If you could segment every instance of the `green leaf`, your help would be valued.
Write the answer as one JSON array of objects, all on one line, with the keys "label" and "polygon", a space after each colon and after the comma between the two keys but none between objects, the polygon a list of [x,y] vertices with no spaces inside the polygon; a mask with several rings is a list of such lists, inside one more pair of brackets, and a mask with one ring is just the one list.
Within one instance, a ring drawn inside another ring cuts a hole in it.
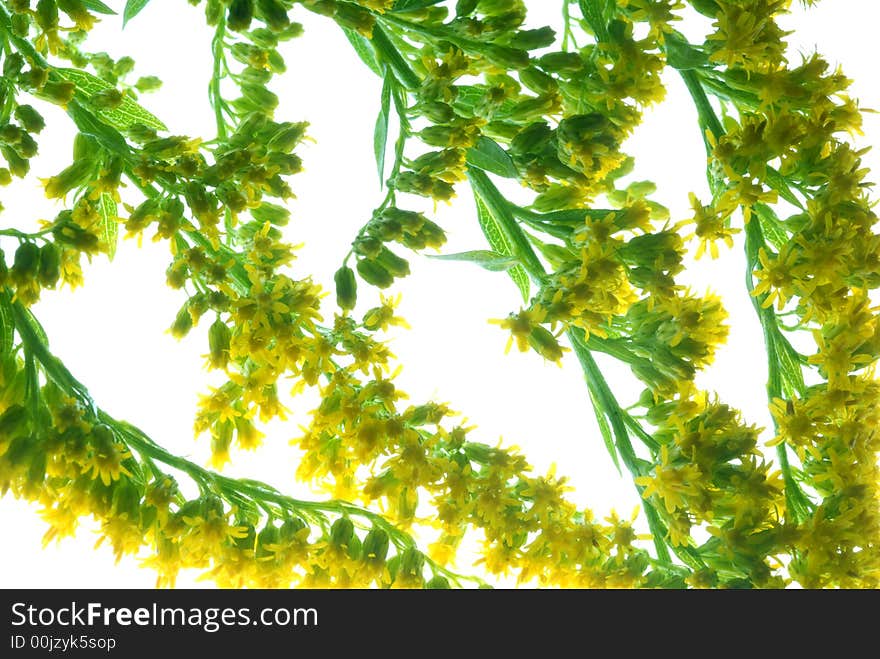
[{"label": "green leaf", "polygon": [[108,255],[111,262],[115,256],[118,242],[118,211],[117,204],[110,195],[105,193],[101,195],[98,207],[101,218],[99,229],[100,235],[108,245]]},{"label": "green leaf", "polygon": [[602,410],[597,397],[592,388],[588,387],[590,397],[597,422],[604,442],[607,450],[610,455],[619,474],[622,474],[617,451],[609,422]]},{"label": "green leaf", "polygon": [[579,0],[579,6],[584,18],[597,37],[602,41],[608,41],[609,37],[606,18],[603,15],[604,3],[599,0]]},{"label": "green leaf", "polygon": [[347,28],[341,28],[359,57],[375,74],[382,76],[383,72],[376,57],[375,51],[369,40],[354,30]]},{"label": "green leaf", "polygon": [[[128,95],[124,95],[118,107],[111,109],[91,108],[97,117],[118,130],[125,131],[137,123],[158,130],[167,130],[166,126],[156,117],[136,102]],[[113,89],[116,87],[102,79],[87,72],[77,69],[57,68],[58,74],[76,85],[77,93],[82,95],[87,101],[98,93]]]},{"label": "green leaf", "polygon": [[125,155],[129,153],[129,146],[124,137],[113,127],[105,124],[100,121],[88,110],[77,103],[71,103],[68,107],[68,113],[74,121],[80,132],[93,137],[109,150],[119,155]]},{"label": "green leaf", "polygon": [[439,4],[444,0],[398,0],[394,5],[391,11],[396,12],[414,11]]},{"label": "green leaf", "polygon": [[778,362],[781,390],[783,394],[790,398],[796,395],[803,396],[806,387],[800,362],[800,356],[776,325],[773,332],[769,333],[770,340],[773,344],[769,352],[771,357],[775,356]]},{"label": "green leaf", "polygon": [[94,404],[86,388],[76,380],[63,363],[48,351],[48,340],[45,331],[39,322],[30,311],[23,307],[20,302],[15,302],[12,306],[12,311],[19,334],[28,351],[40,362],[47,377],[55,382],[63,389],[71,392],[90,408],[94,410]]},{"label": "green leaf", "polygon": [[374,131],[374,151],[380,182],[380,186],[384,184],[385,166],[390,114],[390,107],[392,79],[391,75],[386,74],[382,87],[380,109],[377,119]]},{"label": "green leaf", "polygon": [[[511,256],[513,252],[498,222],[492,215],[483,201],[475,193],[475,198],[479,224],[490,245],[495,252],[503,256]],[[515,265],[507,270],[508,274],[520,290],[525,303],[529,302],[530,284],[528,276],[524,268],[520,265]]]},{"label": "green leaf", "polygon": [[[410,90],[418,89],[422,82],[421,78],[414,72],[407,60],[383,29],[378,24],[373,27],[371,43],[373,47],[377,60],[388,65],[401,85]],[[383,75],[380,69],[379,75]]]},{"label": "green leaf", "polygon": [[20,313],[21,311],[20,303],[14,302],[11,306],[11,310],[15,321],[18,326],[20,336],[25,340],[29,337],[44,346],[48,346],[48,338],[44,329],[37,319],[29,312]]},{"label": "green leaf", "polygon": [[149,4],[150,0],[128,0],[123,11],[123,27],[136,16]]},{"label": "green leaf", "polygon": [[790,236],[784,224],[779,218],[771,207],[765,204],[756,204],[754,207],[755,214],[760,222],[762,235],[778,250],[790,241]]},{"label": "green leaf", "polygon": [[508,201],[504,198],[486,173],[481,169],[470,166],[467,169],[467,177],[477,197],[482,201],[488,214],[492,219],[496,228],[504,239],[508,251],[502,253],[515,254],[523,265],[525,272],[539,282],[543,279],[545,274],[544,267],[538,258],[527,236],[513,215]]},{"label": "green leaf", "polygon": [[101,14],[110,15],[116,15],[115,11],[99,0],[80,0],[81,4],[87,9]]},{"label": "green leaf", "polygon": [[768,166],[764,177],[767,184],[780,195],[783,199],[801,210],[806,210],[800,199],[793,193],[785,178],[779,171],[772,167]]},{"label": "green leaf", "polygon": [[709,56],[686,41],[683,35],[675,31],[673,31],[665,35],[665,47],[667,63],[672,67],[679,70],[687,70],[699,68],[703,68],[709,66]]},{"label": "green leaf", "polygon": [[15,330],[14,320],[9,305],[8,297],[5,293],[0,300],[0,357],[4,358],[11,353],[14,343],[14,328]]},{"label": "green leaf", "polygon": [[437,255],[428,255],[430,258],[442,260],[470,262],[491,271],[502,271],[507,270],[519,263],[515,257],[501,254],[490,250],[474,250],[460,253]]},{"label": "green leaf", "polygon": [[493,140],[482,135],[477,140],[476,144],[467,151],[466,159],[469,164],[484,170],[506,178],[517,178],[519,173],[507,151]]}]

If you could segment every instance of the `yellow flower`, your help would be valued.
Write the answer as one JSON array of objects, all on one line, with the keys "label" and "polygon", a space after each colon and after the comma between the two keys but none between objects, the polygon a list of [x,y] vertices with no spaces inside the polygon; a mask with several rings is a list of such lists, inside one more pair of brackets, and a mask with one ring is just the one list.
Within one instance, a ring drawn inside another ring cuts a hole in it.
[{"label": "yellow flower", "polygon": [[540,307],[535,307],[528,309],[523,309],[519,312],[515,314],[511,314],[505,319],[490,319],[490,323],[499,325],[503,329],[510,329],[511,335],[504,351],[509,352],[515,340],[519,351],[524,352],[529,349],[529,338],[534,327],[539,326],[546,316],[546,311]]},{"label": "yellow flower", "polygon": [[761,306],[765,308],[771,307],[776,300],[778,310],[783,309],[788,298],[794,294],[796,279],[792,271],[798,260],[798,255],[794,250],[786,246],[780,254],[771,256],[764,248],[759,248],[759,261],[761,267],[755,270],[754,275],[758,281],[752,292],[752,296],[759,297],[766,294],[766,297]]},{"label": "yellow flower", "polygon": [[694,464],[671,465],[669,461],[669,447],[665,445],[661,447],[660,464],[655,467],[653,476],[645,476],[634,479],[636,484],[645,488],[641,495],[646,498],[656,494],[665,505],[667,512],[672,513],[679,509],[688,509],[688,498],[700,494],[697,485],[702,479],[702,475],[698,466]]},{"label": "yellow flower", "polygon": [[381,306],[373,308],[366,312],[363,318],[363,324],[366,329],[373,331],[378,330],[387,331],[389,326],[400,326],[406,328],[410,327],[406,320],[401,317],[394,315],[395,308],[399,305],[401,298],[401,293],[394,297],[387,297],[383,294],[380,294]]}]

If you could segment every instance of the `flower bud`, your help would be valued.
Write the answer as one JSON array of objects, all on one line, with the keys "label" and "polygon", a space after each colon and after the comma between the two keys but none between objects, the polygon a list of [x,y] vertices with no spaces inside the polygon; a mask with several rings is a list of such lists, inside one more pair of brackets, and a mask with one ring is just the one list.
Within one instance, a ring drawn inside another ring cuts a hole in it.
[{"label": "flower bud", "polygon": [[12,147],[23,159],[30,159],[37,155],[38,149],[37,142],[33,139],[29,133],[22,131],[17,144]]},{"label": "flower bud", "polygon": [[290,212],[287,208],[267,202],[264,202],[259,206],[250,210],[252,217],[262,225],[268,222],[273,225],[278,226],[284,226],[288,223],[290,216]]},{"label": "flower bud", "polygon": [[436,575],[431,580],[426,583],[426,589],[451,589],[448,579],[442,576]]},{"label": "flower bud", "polygon": [[25,66],[26,62],[22,55],[18,53],[13,53],[11,54],[7,54],[3,63],[2,73],[5,78],[13,79],[17,78]]},{"label": "flower bud", "polygon": [[39,89],[40,96],[57,105],[65,106],[73,100],[76,91],[76,87],[74,83],[67,81],[50,81],[45,82]]},{"label": "flower bud", "polygon": [[22,87],[26,89],[35,90],[41,90],[47,83],[49,76],[49,71],[45,68],[37,66],[32,66],[29,70],[21,74],[19,78]]},{"label": "flower bud", "polygon": [[245,83],[241,85],[242,92],[244,100],[248,102],[261,111],[271,114],[272,111],[278,106],[279,100],[276,94],[272,92],[264,86]]},{"label": "flower bud", "polygon": [[408,547],[399,554],[399,560],[398,575],[402,575],[411,578],[422,578],[422,572],[424,567],[425,557],[423,553],[413,547]]},{"label": "flower bud", "polygon": [[270,30],[277,32],[283,30],[288,26],[290,22],[288,17],[287,10],[279,0],[257,0],[257,8],[260,16]]},{"label": "flower bud", "polygon": [[50,288],[54,288],[61,276],[61,251],[58,246],[51,242],[44,244],[40,251],[38,278],[40,284],[45,287]]},{"label": "flower bud", "polygon": [[532,66],[519,71],[519,76],[521,83],[531,90],[539,94],[557,93],[559,88],[557,81],[550,75],[543,72],[535,66]]},{"label": "flower bud", "polygon": [[90,181],[95,173],[96,163],[89,159],[78,159],[72,164],[57,175],[43,181],[45,194],[47,198],[63,198],[71,191],[84,186]]},{"label": "flower bud", "polygon": [[0,129],[0,144],[13,146],[19,143],[24,132],[21,128],[13,124],[4,124]]},{"label": "flower bud", "polygon": [[493,43],[483,44],[483,52],[487,58],[498,64],[508,70],[517,70],[525,68],[529,65],[530,59],[527,51],[518,48],[503,46]]},{"label": "flower bud", "polygon": [[394,278],[381,264],[374,260],[370,259],[360,259],[357,264],[357,270],[362,279],[368,283],[383,289],[389,287],[393,282]]},{"label": "flower bud", "polygon": [[342,3],[337,5],[333,17],[340,25],[355,31],[367,38],[372,38],[372,32],[375,21],[374,16],[368,11],[356,5],[347,3]]},{"label": "flower bud", "polygon": [[141,92],[149,92],[158,90],[162,85],[161,79],[155,76],[144,76],[139,78],[135,84],[136,89]]},{"label": "flower bud", "polygon": [[15,252],[12,270],[12,276],[13,280],[19,283],[24,283],[30,281],[35,278],[39,270],[40,256],[40,250],[35,243],[25,242],[19,245]]},{"label": "flower bud", "polygon": [[41,115],[30,105],[19,105],[15,111],[15,116],[27,132],[40,133],[45,126],[45,121]]},{"label": "flower bud", "polygon": [[30,166],[28,160],[23,158],[11,147],[4,145],[0,145],[0,152],[6,160],[9,172],[13,175],[19,178],[24,178],[28,173]]},{"label": "flower bud", "polygon": [[173,337],[180,340],[187,335],[193,326],[193,320],[189,310],[189,305],[187,302],[178,312],[173,323],[169,330]]},{"label": "flower bud", "polygon": [[356,239],[353,243],[353,251],[359,255],[370,259],[377,257],[383,248],[382,241],[375,237],[367,236],[363,236]]},{"label": "flower bud", "polygon": [[293,150],[301,141],[305,135],[305,131],[308,126],[307,122],[286,122],[279,125],[277,130],[268,141],[267,146],[269,150],[287,153]]},{"label": "flower bud", "polygon": [[563,349],[554,335],[547,329],[540,325],[533,327],[528,337],[528,341],[532,348],[548,361],[559,362],[563,355]]},{"label": "flower bud", "polygon": [[387,556],[390,542],[388,534],[382,529],[374,528],[369,531],[364,539],[362,547],[362,556],[364,561],[370,563],[384,563]]},{"label": "flower bud", "polygon": [[256,558],[264,560],[273,558],[274,552],[269,548],[279,544],[280,530],[271,523],[259,532],[256,539]]},{"label": "flower bud", "polygon": [[457,0],[455,10],[457,16],[462,17],[470,15],[476,10],[479,0]]},{"label": "flower bud", "polygon": [[278,36],[271,31],[265,28],[258,28],[250,31],[249,36],[250,40],[256,45],[262,48],[270,49],[275,48],[278,44]]},{"label": "flower bud", "polygon": [[297,517],[287,519],[283,522],[279,530],[281,539],[288,541],[292,541],[296,539],[302,539],[303,537],[308,535],[308,527],[302,519]]},{"label": "flower bud", "polygon": [[527,51],[551,46],[554,42],[556,37],[555,31],[549,27],[543,27],[536,29],[519,31],[513,36],[508,45],[513,48]]},{"label": "flower bud", "polygon": [[227,324],[218,318],[211,326],[208,333],[209,343],[209,361],[211,368],[220,369],[224,369],[228,362],[231,337],[231,331]]},{"label": "flower bud", "polygon": [[547,72],[575,72],[580,70],[584,64],[580,54],[572,52],[556,52],[546,54],[538,59],[538,65]]},{"label": "flower bud", "polygon": [[352,544],[352,540],[354,533],[354,526],[350,519],[345,517],[341,517],[332,524],[330,534],[330,540],[332,544],[338,547],[348,547]]},{"label": "flower bud", "polygon": [[355,307],[357,299],[357,285],[355,275],[352,269],[346,266],[343,266],[335,272],[334,279],[336,287],[337,303],[342,310],[349,311]]},{"label": "flower bud", "polygon": [[397,255],[387,248],[383,248],[376,260],[390,273],[395,277],[404,277],[410,274],[410,269],[408,261]]},{"label": "flower bud", "polygon": [[94,107],[100,110],[112,110],[117,108],[122,104],[123,98],[123,93],[119,90],[114,88],[100,91],[96,93],[89,98],[89,103]]},{"label": "flower bud", "polygon": [[39,0],[36,7],[35,17],[38,25],[44,31],[54,30],[58,27],[59,21],[58,9],[55,0]]},{"label": "flower bud", "polygon": [[241,32],[245,31],[249,28],[254,15],[254,4],[253,0],[232,0],[228,11],[227,20],[227,24],[230,29],[237,32]]},{"label": "flower bud", "polygon": [[23,406],[15,404],[9,407],[0,415],[0,439],[4,439],[14,435],[23,430],[28,420],[28,415],[26,410]]},{"label": "flower bud", "polygon": [[439,101],[429,101],[419,104],[418,109],[419,113],[434,124],[444,124],[450,122],[455,119],[456,115],[453,107],[446,103]]},{"label": "flower bud", "polygon": [[552,142],[554,132],[548,124],[542,121],[538,121],[529,125],[520,131],[512,141],[509,150],[511,155],[518,156],[535,155],[543,151],[546,146]]}]

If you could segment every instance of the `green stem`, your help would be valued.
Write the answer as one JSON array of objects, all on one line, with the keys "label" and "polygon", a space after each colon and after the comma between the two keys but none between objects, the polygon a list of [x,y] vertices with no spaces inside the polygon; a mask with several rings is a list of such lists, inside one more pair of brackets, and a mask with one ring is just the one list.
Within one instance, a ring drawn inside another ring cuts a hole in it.
[{"label": "green stem", "polygon": [[[634,450],[627,427],[629,425],[626,419],[628,415],[620,406],[591,353],[584,342],[584,334],[582,330],[570,329],[567,334],[584,373],[587,385],[594,399],[610,424],[614,437],[614,444],[618,454],[633,478],[646,475],[649,464],[638,458]],[[653,505],[642,497],[644,488],[635,485],[637,491],[644,504],[647,519],[652,535],[658,560],[671,565],[671,557],[665,540],[668,532]]]},{"label": "green stem", "polygon": [[[725,131],[708,98],[698,76],[694,70],[678,70],[696,106],[701,126],[710,131],[715,139],[719,138]],[[707,150],[710,146],[704,134],[704,142],[706,140]]]},{"label": "green stem", "polygon": [[[773,307],[763,307],[761,301],[754,294],[753,272],[757,264],[759,251],[765,244],[758,217],[751,219],[745,226],[747,263],[746,285],[762,328],[766,350],[768,355],[768,377],[766,385],[768,400],[783,399],[785,395],[784,387],[786,382],[792,379],[784,377],[779,350],[793,349],[780,331]],[[803,491],[796,480],[790,465],[785,444],[779,444],[776,448],[784,483],[787,509],[796,523],[800,523],[808,518],[815,506]],[[778,432],[778,425],[773,418],[774,432]],[[797,392],[790,391],[790,395]]]},{"label": "green stem", "polygon": [[[746,286],[762,327],[768,359],[768,379],[766,387],[769,401],[784,397],[784,387],[794,390],[803,386],[802,373],[788,373],[782,366],[782,352],[788,352],[790,357],[797,354],[782,334],[772,307],[764,307],[754,295],[753,273],[757,265],[760,247],[766,247],[760,223],[760,214],[745,225],[747,265],[746,274]],[[777,448],[777,455],[783,477],[788,511],[797,523],[806,520],[814,506],[799,486],[789,462],[786,446],[780,444]],[[700,79],[694,71],[679,71],[697,107],[701,125],[711,131],[716,139],[724,134],[724,130],[709,102]]]},{"label": "green stem", "polygon": [[221,90],[221,83],[224,76],[225,60],[225,46],[226,22],[225,14],[221,12],[212,42],[213,68],[211,80],[209,86],[209,97],[214,111],[218,140],[225,140],[227,136],[227,124],[223,112],[225,105]]},{"label": "green stem", "polygon": [[571,20],[569,6],[569,0],[563,0],[562,4],[563,28],[563,38],[561,46],[561,51],[569,51],[569,41],[576,50],[578,48],[571,26]]}]

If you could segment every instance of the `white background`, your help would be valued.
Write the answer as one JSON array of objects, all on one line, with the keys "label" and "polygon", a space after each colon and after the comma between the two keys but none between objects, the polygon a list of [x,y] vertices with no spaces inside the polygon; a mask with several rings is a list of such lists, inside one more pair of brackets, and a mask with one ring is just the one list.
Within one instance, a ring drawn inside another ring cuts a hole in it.
[{"label": "white background", "polygon": [[[413,328],[392,332],[391,348],[405,366],[396,383],[417,402],[431,398],[449,403],[477,426],[473,440],[520,446],[539,472],[554,464],[576,489],[571,496],[603,517],[613,508],[627,517],[639,500],[628,477],[619,477],[601,442],[578,365],[570,354],[561,370],[532,353],[503,353],[507,335],[486,321],[518,309],[522,300],[505,274],[485,272],[473,266],[409,256],[414,274],[393,290],[404,293],[400,311]],[[165,447],[203,463],[208,459],[207,439],[194,440],[191,429],[197,396],[212,380],[201,368],[207,344],[203,326],[179,343],[165,333],[183,299],[162,284],[170,256],[167,244],[146,241],[140,250],[132,239],[121,243],[114,263],[98,258],[86,272],[86,288],[47,294],[35,310],[46,326],[53,348],[104,409],[141,427]],[[379,97],[379,82],[358,60],[339,30],[325,19],[300,11],[306,34],[283,48],[290,72],[273,85],[281,100],[278,119],[309,121],[312,142],[299,150],[308,171],[291,179],[295,194],[287,240],[304,244],[293,267],[293,277],[312,276],[332,292],[332,278],[353,236],[382,198],[372,154],[372,134]],[[211,69],[210,38],[197,7],[156,0],[122,33],[119,17],[106,18],[94,32],[94,46],[118,57],[128,53],[138,61],[137,75],[158,75],[166,82],[161,90],[141,100],[176,133],[211,138],[214,124],[205,93]],[[98,536],[86,520],[75,538],[42,548],[43,523],[37,515],[38,506],[7,497],[0,499],[0,587],[152,587],[156,576],[128,557],[116,565],[109,547],[93,548]],[[698,293],[710,289],[722,295],[731,316],[731,338],[710,371],[700,375],[699,383],[744,412],[748,421],[767,427],[762,338],[743,283],[741,243],[714,262],[706,257],[687,270],[686,280]],[[668,99],[651,113],[625,148],[637,161],[636,177],[657,182],[656,200],[671,208],[674,220],[688,217],[687,192],[704,194],[704,153],[691,102],[674,71],[667,74]],[[834,0],[805,12],[797,2],[783,26],[793,30],[791,62],[816,48],[855,81],[851,90],[865,108],[880,107],[876,29],[878,12],[871,0]],[[297,457],[287,440],[298,435],[316,398],[309,394],[294,403],[289,423],[271,425],[264,447],[254,454],[236,454],[228,473],[263,479],[288,492],[305,492],[293,478]],[[53,217],[61,207],[44,200],[35,177],[4,190],[2,225],[22,227]],[[459,198],[433,215],[448,230],[447,252],[484,248],[467,188],[459,186]],[[51,109],[33,174],[51,176],[68,155],[72,133],[66,116]],[[626,370],[602,358],[601,363],[622,403],[629,404],[641,390]],[[558,25],[558,2],[534,2],[529,23]],[[880,142],[880,120],[868,113],[861,145]],[[178,586],[209,586],[194,574],[180,577]],[[377,302],[376,293],[362,286],[363,310]],[[877,153],[868,153],[864,161],[876,169]],[[331,320],[334,306],[329,296],[324,312]]]}]

